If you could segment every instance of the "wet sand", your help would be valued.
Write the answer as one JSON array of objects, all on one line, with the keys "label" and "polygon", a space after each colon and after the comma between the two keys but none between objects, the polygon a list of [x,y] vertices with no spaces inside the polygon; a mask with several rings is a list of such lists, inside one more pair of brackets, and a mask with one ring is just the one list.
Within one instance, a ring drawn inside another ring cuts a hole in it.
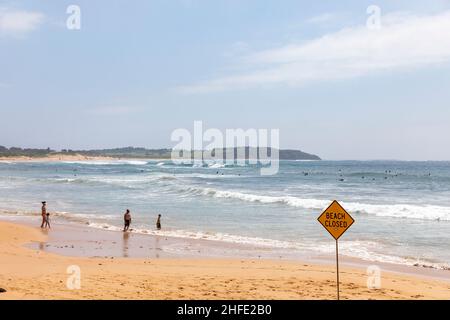
[{"label": "wet sand", "polygon": [[[41,230],[46,237],[44,242],[29,243],[25,246],[34,249],[66,256],[116,258],[147,258],[151,259],[172,258],[207,259],[215,258],[293,261],[300,261],[323,265],[335,265],[335,256],[315,255],[308,255],[295,250],[275,248],[237,243],[232,243],[202,239],[194,239],[159,236],[129,232],[121,232],[92,228],[75,224],[55,224],[51,230]],[[369,261],[350,257],[340,254],[340,264],[344,266],[362,269],[366,270],[370,266],[376,266],[385,271],[450,281],[450,270],[443,270],[419,266],[411,266]],[[29,226],[34,226],[28,221],[23,223]]]},{"label": "wet sand", "polygon": [[[98,230],[88,231],[86,227],[59,226],[48,232],[38,228],[10,222],[0,222],[0,287],[8,291],[0,294],[0,299],[210,299],[336,299],[335,268],[332,264],[270,259],[262,257],[230,258],[207,257],[202,251],[215,251],[219,255],[227,250],[228,245],[197,242],[193,246],[201,251],[191,250],[179,252],[178,248],[192,247],[194,241],[164,238]],[[381,289],[371,289],[367,288],[367,276],[365,268],[341,267],[341,299],[450,299],[450,282],[442,278],[433,278],[433,274],[416,275],[383,271],[381,275]],[[67,273],[67,268],[76,265],[81,269],[81,288],[73,290],[67,288],[67,282],[71,275]],[[75,242],[75,238],[81,234],[85,236]],[[422,268],[415,268],[422,272],[427,272]],[[169,250],[175,246],[178,250]]]}]

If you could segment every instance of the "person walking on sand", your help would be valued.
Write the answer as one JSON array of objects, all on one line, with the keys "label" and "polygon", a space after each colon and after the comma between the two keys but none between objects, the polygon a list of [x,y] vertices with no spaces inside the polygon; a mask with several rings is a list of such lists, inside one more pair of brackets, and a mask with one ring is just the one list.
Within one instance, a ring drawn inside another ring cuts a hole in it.
[{"label": "person walking on sand", "polygon": [[157,230],[161,230],[161,214],[159,214],[157,219],[156,226]]},{"label": "person walking on sand", "polygon": [[131,216],[130,211],[131,210],[127,209],[125,214],[124,215],[124,230],[123,230],[124,232],[128,231],[131,223]]},{"label": "person walking on sand", "polygon": [[47,215],[46,206],[46,202],[44,201],[43,200],[42,205],[41,211],[42,219],[41,228],[45,228],[44,227],[46,220],[46,213]]},{"label": "person walking on sand", "polygon": [[47,228],[51,229],[50,222],[50,213],[47,212],[46,215],[45,224],[45,228],[49,227]]}]

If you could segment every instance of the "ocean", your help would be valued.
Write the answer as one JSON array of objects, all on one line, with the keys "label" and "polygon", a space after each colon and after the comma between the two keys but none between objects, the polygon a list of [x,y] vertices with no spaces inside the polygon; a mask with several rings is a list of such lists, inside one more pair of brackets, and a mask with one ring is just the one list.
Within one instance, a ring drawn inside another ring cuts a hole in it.
[{"label": "ocean", "polygon": [[[358,161],[280,161],[279,174],[271,176],[262,176],[258,165],[227,165],[211,162],[205,164],[175,165],[169,160],[113,160],[107,161],[27,162],[0,162],[0,217],[34,219],[39,223],[40,202],[45,200],[55,223],[80,224],[94,228],[122,230],[124,210],[131,209],[134,232],[253,245],[277,251],[327,255],[334,254],[334,240],[316,219],[333,200],[338,200],[356,221],[340,240],[340,254],[368,261],[427,266],[446,269],[450,268],[450,162]],[[162,214],[163,231],[154,230],[157,214]]]}]

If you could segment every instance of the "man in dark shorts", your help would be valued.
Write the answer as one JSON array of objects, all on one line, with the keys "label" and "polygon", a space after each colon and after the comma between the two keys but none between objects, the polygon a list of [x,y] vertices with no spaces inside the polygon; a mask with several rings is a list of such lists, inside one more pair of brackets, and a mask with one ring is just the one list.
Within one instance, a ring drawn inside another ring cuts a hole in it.
[{"label": "man in dark shorts", "polygon": [[157,230],[161,230],[161,214],[159,214],[157,219],[156,226]]},{"label": "man in dark shorts", "polygon": [[124,230],[123,230],[124,232],[128,231],[129,228],[131,223],[131,217],[130,210],[127,209],[125,214],[124,217]]}]

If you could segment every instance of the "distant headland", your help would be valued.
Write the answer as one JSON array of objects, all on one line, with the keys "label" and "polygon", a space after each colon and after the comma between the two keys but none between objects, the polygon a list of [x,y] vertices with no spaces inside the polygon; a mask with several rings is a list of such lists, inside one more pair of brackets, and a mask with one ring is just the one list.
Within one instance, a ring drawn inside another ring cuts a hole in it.
[{"label": "distant headland", "polygon": [[[128,158],[163,159],[171,159],[172,149],[167,148],[159,149],[148,149],[140,147],[130,147],[107,149],[85,150],[79,150],[63,149],[59,151],[50,149],[23,148],[15,147],[8,148],[0,145],[0,158],[28,158],[32,159],[37,158],[74,158],[78,157],[93,158]],[[279,149],[279,160],[322,160],[319,156],[298,150],[286,149]],[[240,155],[245,155],[246,159],[252,154],[260,155],[260,148],[241,147],[232,149],[235,159],[240,158]],[[226,154],[230,154],[230,149],[222,149],[223,157],[226,158]],[[219,150],[201,152],[214,156]],[[274,152],[270,147],[263,151],[270,155]],[[186,151],[191,153],[193,158],[196,151]]]}]

